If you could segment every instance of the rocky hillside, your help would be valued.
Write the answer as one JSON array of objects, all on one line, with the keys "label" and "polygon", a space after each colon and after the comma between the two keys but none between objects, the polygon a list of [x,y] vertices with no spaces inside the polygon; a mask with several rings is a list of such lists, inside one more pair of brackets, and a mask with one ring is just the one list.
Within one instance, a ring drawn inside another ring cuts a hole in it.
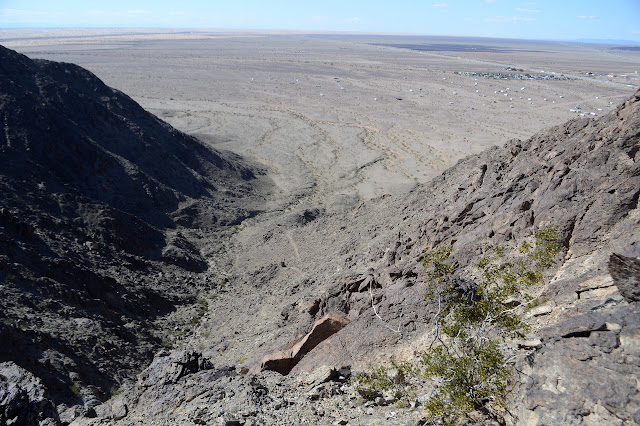
[{"label": "rocky hillside", "polygon": [[[76,407],[58,406],[62,421],[77,425],[112,424],[134,425],[215,424],[424,424],[424,403],[433,388],[419,382],[412,402],[399,405],[392,395],[359,393],[347,380],[352,372],[412,359],[434,339],[437,303],[425,300],[427,285],[421,258],[430,249],[450,244],[459,282],[472,288],[477,272],[474,265],[495,246],[504,246],[507,255],[516,254],[519,243],[546,226],[556,226],[563,248],[543,285],[529,289],[539,305],[527,310],[523,300],[515,300],[530,328],[524,339],[513,343],[515,368],[502,417],[492,419],[477,411],[467,423],[546,424],[632,424],[640,422],[638,381],[640,350],[637,258],[640,254],[640,91],[607,116],[574,120],[539,133],[525,141],[514,140],[463,160],[426,185],[405,196],[387,196],[361,204],[346,213],[327,214],[310,204],[294,203],[287,210],[248,217],[234,231],[227,253],[219,253],[216,265],[224,271],[225,285],[212,294],[206,287],[185,291],[180,283],[199,283],[211,273],[190,274],[184,269],[203,270],[202,260],[212,260],[211,238],[194,238],[205,231],[173,228],[179,225],[203,228],[213,225],[201,213],[213,205],[242,205],[242,200],[207,188],[208,175],[201,172],[206,196],[192,192],[175,205],[170,197],[140,207],[139,214],[107,203],[117,201],[117,196],[91,201],[105,207],[85,209],[86,189],[73,187],[69,196],[56,195],[56,179],[16,180],[25,190],[10,192],[15,207],[2,225],[16,236],[2,241],[2,254],[11,258],[2,291],[10,295],[2,339],[14,338],[0,368],[0,392],[13,398],[4,407],[4,418],[48,418],[55,425],[51,399],[80,392]],[[145,340],[139,332],[178,303],[198,294],[202,310],[178,349],[157,351],[150,365],[116,392],[107,392],[113,366],[132,366],[131,349],[148,356],[154,347],[153,334]],[[180,193],[157,174],[148,174],[168,187],[168,193]],[[50,324],[77,325],[73,334]],[[72,343],[82,350],[75,354],[63,349]],[[59,379],[46,373],[70,371]],[[36,326],[38,315],[46,315],[47,322]],[[67,269],[82,279],[68,280]],[[118,215],[115,219],[101,221],[102,215]],[[225,173],[245,169],[221,167]],[[55,65],[29,62],[32,67]]]},{"label": "rocky hillside", "polygon": [[[3,128],[0,147],[0,361],[11,361],[39,378],[56,404],[91,406],[107,398],[111,391],[150,362],[153,353],[169,338],[158,322],[187,302],[193,304],[199,286],[208,286],[216,276],[205,258],[220,247],[216,231],[240,222],[260,209],[256,188],[260,171],[245,164],[235,156],[214,151],[149,114],[128,96],[105,85],[91,73],[75,65],[30,59],[0,46],[0,118]],[[198,241],[209,239],[208,247],[202,251]]]},{"label": "rocky hillside", "polygon": [[[211,307],[185,352],[160,353],[134,386],[96,409],[102,419],[118,419],[123,424],[194,422],[201,424],[293,424],[304,421],[319,424],[417,424],[423,417],[428,388],[417,392],[416,401],[406,408],[393,407],[392,398],[367,402],[343,381],[349,370],[365,370],[395,360],[411,359],[434,338],[436,304],[425,301],[426,281],[420,259],[428,249],[450,243],[462,279],[472,280],[475,263],[492,247],[504,245],[508,253],[515,252],[518,243],[546,225],[556,226],[564,248],[547,284],[531,289],[540,305],[524,313],[531,330],[519,346],[508,406],[501,421],[510,424],[631,424],[639,422],[637,387],[640,331],[638,299],[626,288],[638,283],[637,268],[623,265],[640,255],[640,92],[610,114],[596,119],[577,119],[539,133],[527,141],[514,140],[462,161],[425,186],[402,198],[388,196],[362,205],[345,214],[329,215],[302,206],[278,216],[250,219],[234,238],[235,249],[229,255],[234,275],[227,292],[211,302]],[[624,256],[612,263],[612,270],[623,271],[614,283],[608,265],[613,252]]]}]

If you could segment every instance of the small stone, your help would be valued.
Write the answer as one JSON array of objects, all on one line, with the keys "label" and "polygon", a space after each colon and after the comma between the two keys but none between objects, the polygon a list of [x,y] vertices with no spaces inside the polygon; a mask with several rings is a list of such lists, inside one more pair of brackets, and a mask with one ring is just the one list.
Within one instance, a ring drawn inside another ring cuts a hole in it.
[{"label": "small stone", "polygon": [[357,389],[358,394],[363,398],[367,400],[373,400],[377,397],[383,396],[380,393],[372,389],[361,387]]},{"label": "small stone", "polygon": [[94,408],[92,407],[88,407],[84,413],[84,417],[91,418],[96,418],[97,416],[97,414]]},{"label": "small stone", "polygon": [[522,304],[521,301],[513,297],[511,297],[503,301],[503,305],[507,306],[508,307],[514,307],[518,306]]},{"label": "small stone", "polygon": [[604,274],[602,275],[598,275],[585,280],[580,283],[577,292],[580,293],[590,290],[600,288],[604,288],[614,286],[614,282],[612,277],[608,275]]},{"label": "small stone", "polygon": [[114,420],[120,420],[127,416],[128,412],[128,408],[126,404],[120,401],[117,401],[112,407],[112,416]]},{"label": "small stone", "polygon": [[610,322],[606,322],[605,324],[607,332],[608,331],[617,331],[621,330],[621,326],[619,324]]},{"label": "small stone", "polygon": [[231,413],[225,412],[218,419],[218,424],[226,426],[239,426],[243,423],[239,420],[233,415]]},{"label": "small stone", "polygon": [[347,380],[351,375],[351,367],[349,366],[342,366],[338,371],[339,376],[337,380],[343,382]]},{"label": "small stone", "polygon": [[520,348],[527,349],[536,349],[542,347],[542,343],[540,339],[529,339],[531,340],[526,340],[518,343],[518,347]]},{"label": "small stone", "polygon": [[546,315],[552,312],[553,310],[553,305],[551,304],[543,304],[545,305],[538,306],[532,309],[527,313],[527,317],[534,317],[539,316]]},{"label": "small stone", "polygon": [[619,293],[617,286],[611,286],[609,287],[605,287],[593,289],[585,291],[579,293],[580,299],[604,298],[608,296],[614,295]]},{"label": "small stone", "polygon": [[327,382],[338,376],[338,372],[334,368],[324,365],[315,370],[305,378],[306,383],[311,384],[319,384]]}]

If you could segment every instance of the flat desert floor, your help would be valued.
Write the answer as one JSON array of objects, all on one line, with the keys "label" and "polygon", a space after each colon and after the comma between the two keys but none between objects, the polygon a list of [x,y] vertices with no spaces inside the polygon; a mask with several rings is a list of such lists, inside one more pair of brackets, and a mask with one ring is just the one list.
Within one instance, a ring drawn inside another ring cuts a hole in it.
[{"label": "flat desert floor", "polygon": [[220,149],[232,151],[261,164],[278,187],[271,208],[279,210],[301,204],[325,208],[330,212],[348,209],[360,201],[386,194],[407,192],[455,163],[458,159],[514,138],[526,139],[539,130],[581,115],[600,117],[634,92],[639,84],[640,51],[616,46],[577,43],[424,36],[310,34],[286,32],[105,30],[1,30],[0,44],[32,57],[75,63],[92,71],[107,84],[128,94],[144,107],[176,127]]}]

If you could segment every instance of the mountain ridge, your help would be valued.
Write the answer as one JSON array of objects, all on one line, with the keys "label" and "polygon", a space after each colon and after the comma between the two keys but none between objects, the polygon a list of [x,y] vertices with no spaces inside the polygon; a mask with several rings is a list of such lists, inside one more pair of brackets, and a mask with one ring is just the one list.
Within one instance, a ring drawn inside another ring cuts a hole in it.
[{"label": "mountain ridge", "polygon": [[260,168],[240,160],[235,154],[217,152],[146,112],[128,96],[103,84],[96,76],[76,65],[32,59],[0,46],[0,120],[4,126],[0,141],[0,259],[0,276],[3,286],[0,360],[14,362],[40,377],[57,404],[103,400],[119,384],[149,361],[165,335],[155,323],[195,298],[194,282],[206,287],[206,278],[201,275],[209,269],[197,241],[210,240],[210,252],[220,249],[221,234],[227,226],[237,223],[261,210],[260,195],[269,185]]}]

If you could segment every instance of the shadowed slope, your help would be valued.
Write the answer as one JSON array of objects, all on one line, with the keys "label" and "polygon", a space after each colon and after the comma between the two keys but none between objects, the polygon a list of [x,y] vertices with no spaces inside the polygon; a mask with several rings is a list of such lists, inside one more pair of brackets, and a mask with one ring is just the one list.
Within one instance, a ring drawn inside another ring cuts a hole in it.
[{"label": "shadowed slope", "polygon": [[207,264],[198,247],[188,240],[189,228],[214,231],[229,224],[237,224],[260,208],[254,201],[256,174],[235,155],[221,154],[154,117],[123,93],[108,87],[91,73],[75,65],[31,59],[0,46],[0,210],[0,361],[13,361],[42,378],[57,402],[102,400],[111,388],[149,360],[165,331],[156,329],[152,322],[195,296],[194,273],[207,270]]}]

